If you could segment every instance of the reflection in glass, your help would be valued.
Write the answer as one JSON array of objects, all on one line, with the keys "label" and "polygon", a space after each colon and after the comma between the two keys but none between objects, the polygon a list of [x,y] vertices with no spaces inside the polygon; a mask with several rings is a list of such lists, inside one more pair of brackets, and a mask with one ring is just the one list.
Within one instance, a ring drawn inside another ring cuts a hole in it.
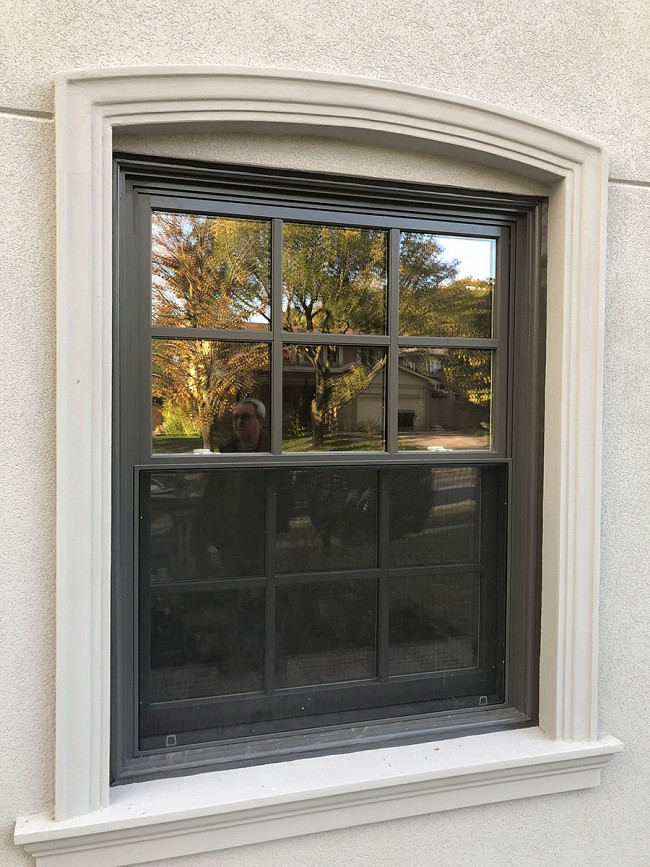
[{"label": "reflection in glass", "polygon": [[155,212],[152,217],[152,325],[160,327],[176,327],[268,330],[270,323],[270,222],[189,214]]},{"label": "reflection in glass", "polygon": [[376,568],[377,564],[377,530],[378,470],[335,466],[291,471],[280,471],[277,476],[276,551],[276,572],[281,573],[325,572],[346,569]]},{"label": "reflection in glass", "polygon": [[385,393],[385,350],[369,347],[283,344],[283,452],[347,450],[381,450],[385,448],[384,417]]},{"label": "reflection in glass", "polygon": [[399,351],[398,395],[399,449],[441,451],[464,449],[490,449],[491,391],[492,352],[487,350],[449,349],[406,347]]},{"label": "reflection in glass", "polygon": [[221,468],[197,472],[174,471],[141,473],[140,499],[142,560],[141,570],[153,584],[220,578],[234,578],[264,575],[265,563],[266,499],[266,475],[262,470]]},{"label": "reflection in glass", "polygon": [[389,673],[392,676],[475,667],[478,663],[478,640],[480,581],[479,574],[460,574],[391,578],[389,594]]},{"label": "reflection in glass", "polygon": [[276,678],[278,687],[294,687],[325,683],[336,683],[371,678],[375,672],[376,596],[376,581],[357,579],[278,586],[276,592]]},{"label": "reflection in glass", "polygon": [[[232,415],[238,401],[250,397],[260,398],[267,411],[264,429],[268,432],[270,350],[268,344],[262,343],[207,340],[181,340],[153,339],[152,344],[152,449],[154,453],[192,454],[196,450],[217,451],[237,433],[233,427]],[[268,441],[264,439],[258,451],[269,451]]]},{"label": "reflection in glass", "polygon": [[283,229],[283,327],[285,331],[306,332],[375,334],[384,333],[386,316],[386,232],[372,229],[285,223]]},{"label": "reflection in glass", "polygon": [[264,588],[192,593],[169,593],[154,595],[151,600],[150,615],[150,701],[155,702],[212,696],[232,695],[262,690],[263,683]]},{"label": "reflection in glass", "polygon": [[481,494],[479,472],[476,468],[468,467],[433,468],[419,466],[390,469],[390,549],[389,562],[391,567],[422,566],[450,563],[465,563],[477,560],[479,547],[480,498]]},{"label": "reflection in glass", "polygon": [[400,278],[399,331],[400,335],[451,337],[488,338],[492,336],[492,309],[495,274],[496,241],[491,239],[448,237],[424,233],[402,232],[400,236]]}]

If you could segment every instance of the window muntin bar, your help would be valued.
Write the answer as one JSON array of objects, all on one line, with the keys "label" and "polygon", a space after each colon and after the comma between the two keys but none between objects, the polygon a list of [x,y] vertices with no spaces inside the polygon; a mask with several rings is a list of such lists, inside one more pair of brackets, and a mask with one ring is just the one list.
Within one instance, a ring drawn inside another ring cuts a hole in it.
[{"label": "window muntin bar", "polygon": [[234,329],[180,327],[164,327],[152,326],[151,335],[155,338],[167,338],[177,340],[195,340],[199,339],[235,341],[244,342],[270,342],[272,338],[272,332],[263,330],[245,331]]}]

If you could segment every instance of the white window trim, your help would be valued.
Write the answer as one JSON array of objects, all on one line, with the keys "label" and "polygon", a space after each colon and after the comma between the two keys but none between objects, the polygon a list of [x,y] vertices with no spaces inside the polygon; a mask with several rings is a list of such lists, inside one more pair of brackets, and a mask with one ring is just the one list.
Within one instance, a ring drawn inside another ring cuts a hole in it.
[{"label": "white window trim", "polygon": [[[56,815],[19,818],[14,839],[35,855],[39,867],[83,865],[125,865],[457,807],[598,785],[602,766],[623,746],[614,738],[597,734],[597,622],[599,555],[602,333],[607,161],[600,144],[525,116],[430,91],[369,80],[280,70],[200,67],[144,67],[67,73],[56,82],[58,268],[57,357],[57,666]],[[112,129],[148,130],[217,129],[224,123],[249,131],[311,133],[449,154],[549,183],[548,292],[540,702],[540,728],[470,736],[439,742],[272,764],[109,789],[112,325]]]}]

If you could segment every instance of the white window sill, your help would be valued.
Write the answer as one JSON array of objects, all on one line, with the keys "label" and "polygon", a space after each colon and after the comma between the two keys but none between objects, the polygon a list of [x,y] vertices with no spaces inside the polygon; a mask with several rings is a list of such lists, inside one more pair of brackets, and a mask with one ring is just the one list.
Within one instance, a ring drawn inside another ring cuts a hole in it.
[{"label": "white window sill", "polygon": [[128,785],[112,790],[108,808],[58,823],[45,816],[22,817],[16,824],[15,841],[35,857],[38,867],[79,867],[92,863],[97,867],[119,867],[334,829],[493,802],[598,786],[602,768],[623,745],[609,735],[595,742],[573,743],[552,741],[536,728],[512,731],[484,734],[423,744],[373,750]]}]

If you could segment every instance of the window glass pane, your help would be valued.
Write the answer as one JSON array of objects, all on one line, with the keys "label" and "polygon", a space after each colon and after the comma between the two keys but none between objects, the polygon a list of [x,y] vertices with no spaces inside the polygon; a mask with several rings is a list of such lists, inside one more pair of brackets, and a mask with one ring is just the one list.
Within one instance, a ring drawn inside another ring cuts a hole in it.
[{"label": "window glass pane", "polygon": [[496,240],[488,239],[441,236],[424,233],[402,232],[400,238],[400,277],[399,334],[411,336],[430,336],[488,338],[492,336],[492,309],[495,272]]},{"label": "window glass pane", "polygon": [[346,569],[377,568],[377,532],[378,472],[373,469],[342,467],[330,467],[279,472],[277,476],[277,503],[276,572],[283,573],[324,572]]},{"label": "window glass pane", "polygon": [[[153,453],[188,454],[206,452],[256,451],[268,453],[270,349],[267,343],[206,340],[177,340],[153,339],[152,344],[152,447]],[[251,397],[261,400],[264,410],[252,408],[250,404],[240,405],[241,401]],[[250,419],[243,421],[239,418],[233,422],[233,416],[250,415]],[[263,421],[258,415],[265,414]]]},{"label": "window glass pane", "polygon": [[288,331],[303,332],[377,334],[385,332],[386,310],[386,232],[381,230],[284,223],[283,238],[283,328]]},{"label": "window glass pane", "polygon": [[283,344],[283,452],[355,450],[383,450],[385,446],[385,350],[371,347]]},{"label": "window glass pane", "polygon": [[[394,702],[394,678],[446,670],[469,669],[473,681],[436,682],[436,699],[488,692],[493,676],[494,635],[496,562],[504,496],[504,468],[456,466],[234,468],[223,466],[198,470],[140,471],[139,515],[141,614],[140,627],[142,732],[152,737],[205,729],[209,741],[219,725],[236,738],[258,733],[260,724],[282,731],[282,718],[304,715],[307,728],[333,707],[331,699],[309,691],[311,685],[331,685],[338,708],[377,706],[384,689],[386,703]],[[381,564],[388,572],[388,598],[383,601],[388,622],[387,662],[390,683],[377,683],[377,589]],[[421,700],[431,693],[422,685],[399,690],[400,701]],[[262,693],[263,675],[271,665],[275,672],[275,686]],[[264,603],[265,594],[274,613],[275,629],[269,632]],[[343,696],[337,684],[361,681]],[[224,699],[216,705],[204,703],[203,698]],[[490,592],[479,597],[479,580]],[[385,527],[385,542],[380,544],[379,527]],[[152,749],[166,745],[154,739]],[[167,703],[186,700],[179,708]],[[388,511],[379,515],[380,502]]]},{"label": "window glass pane", "polygon": [[479,469],[469,467],[433,468],[420,466],[390,469],[390,563],[391,567],[423,566],[447,563],[466,563],[478,560],[479,550],[480,498],[481,494]]},{"label": "window glass pane", "polygon": [[482,350],[405,347],[399,353],[398,389],[399,399],[398,407],[399,449],[441,451],[464,449],[491,449],[491,381],[492,351]]},{"label": "window glass pane", "polygon": [[376,581],[355,579],[278,586],[276,592],[276,678],[278,687],[294,687],[325,683],[334,683],[372,678],[375,672],[376,596]]},{"label": "window glass pane", "polygon": [[389,674],[393,676],[475,667],[478,661],[480,574],[455,574],[392,578],[390,582],[389,637]]},{"label": "window glass pane", "polygon": [[152,325],[162,327],[176,327],[268,330],[270,323],[270,222],[189,214],[154,212],[152,218]]},{"label": "window glass pane", "polygon": [[196,472],[174,471],[141,473],[140,511],[141,569],[153,584],[212,579],[263,576],[265,571],[266,489],[265,471],[221,468]]},{"label": "window glass pane", "polygon": [[150,702],[171,701],[199,697],[232,695],[262,690],[263,679],[264,591],[262,587],[194,593],[165,593],[152,596],[150,611]]}]

